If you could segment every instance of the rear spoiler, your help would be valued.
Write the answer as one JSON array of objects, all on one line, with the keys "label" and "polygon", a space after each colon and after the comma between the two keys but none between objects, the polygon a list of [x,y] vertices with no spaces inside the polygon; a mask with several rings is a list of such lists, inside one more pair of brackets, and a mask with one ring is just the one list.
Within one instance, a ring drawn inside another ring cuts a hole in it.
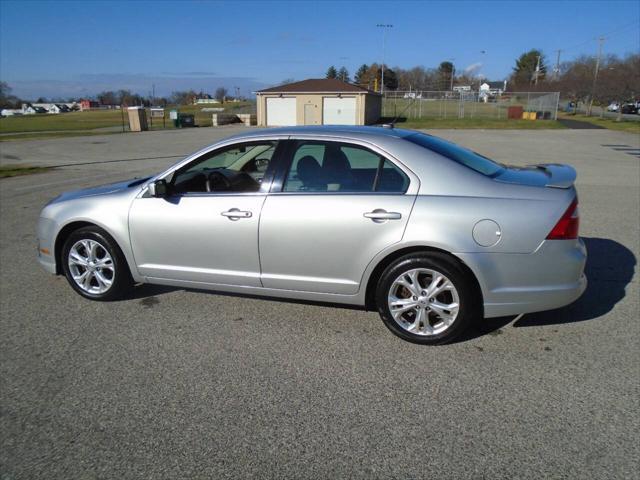
[{"label": "rear spoiler", "polygon": [[547,182],[544,186],[555,188],[570,188],[575,182],[577,175],[576,171],[572,166],[563,164],[541,164],[537,165],[533,165],[532,167],[542,170],[548,178]]}]

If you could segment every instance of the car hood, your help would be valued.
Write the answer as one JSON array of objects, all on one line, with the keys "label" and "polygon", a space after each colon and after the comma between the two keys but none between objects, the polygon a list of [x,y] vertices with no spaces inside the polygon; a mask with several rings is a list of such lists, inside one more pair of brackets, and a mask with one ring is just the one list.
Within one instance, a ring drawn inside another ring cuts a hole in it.
[{"label": "car hood", "polygon": [[136,178],[127,180],[94,187],[66,192],[53,199],[49,204],[86,197],[106,195],[138,187],[146,182],[150,177],[144,178]]}]

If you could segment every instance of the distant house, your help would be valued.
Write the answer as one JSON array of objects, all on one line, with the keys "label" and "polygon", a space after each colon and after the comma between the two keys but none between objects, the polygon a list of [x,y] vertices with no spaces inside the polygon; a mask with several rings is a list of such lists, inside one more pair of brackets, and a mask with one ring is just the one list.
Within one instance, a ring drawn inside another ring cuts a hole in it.
[{"label": "distant house", "polygon": [[17,115],[22,115],[23,113],[22,109],[4,109],[0,110],[0,116],[5,117]]},{"label": "distant house", "polygon": [[30,103],[26,103],[22,105],[22,113],[25,115],[47,113],[46,109],[40,106],[34,105]]},{"label": "distant house", "polygon": [[194,105],[207,104],[216,104],[220,103],[220,101],[208,95],[204,97],[194,98],[193,103]]},{"label": "distant house", "polygon": [[60,114],[62,110],[59,105],[55,104],[51,104],[47,110],[47,113],[52,114]]},{"label": "distant house", "polygon": [[480,94],[483,94],[493,96],[500,95],[506,90],[507,86],[507,81],[505,80],[503,81],[497,81],[485,82],[480,85]]},{"label": "distant house", "polygon": [[80,109],[81,111],[99,108],[100,106],[99,102],[87,99],[84,99],[80,101]]}]

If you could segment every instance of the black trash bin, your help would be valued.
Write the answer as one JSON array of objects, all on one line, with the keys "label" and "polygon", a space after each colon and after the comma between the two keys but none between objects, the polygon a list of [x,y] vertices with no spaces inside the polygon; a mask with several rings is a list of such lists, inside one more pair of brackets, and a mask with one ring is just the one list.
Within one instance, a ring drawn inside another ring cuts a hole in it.
[{"label": "black trash bin", "polygon": [[180,128],[184,128],[193,127],[195,126],[195,118],[193,114],[179,114],[178,117],[178,123]]}]

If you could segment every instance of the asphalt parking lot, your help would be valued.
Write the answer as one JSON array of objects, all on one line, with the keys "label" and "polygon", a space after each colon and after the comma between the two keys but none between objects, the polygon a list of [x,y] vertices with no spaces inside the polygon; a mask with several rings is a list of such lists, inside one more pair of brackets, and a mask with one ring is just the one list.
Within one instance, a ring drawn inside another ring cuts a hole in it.
[{"label": "asphalt parking lot", "polygon": [[589,251],[587,292],[577,303],[558,311],[485,321],[463,340],[443,347],[423,347],[403,342],[386,330],[376,313],[298,303],[289,303],[148,286],[138,287],[130,300],[111,303],[93,303],[74,294],[63,278],[47,275],[36,263],[35,226],[42,204],[63,191],[157,172],[190,152],[240,129],[231,127],[0,143],[1,164],[65,165],[42,174],[0,180],[0,478],[324,478],[637,478],[640,464],[639,431],[640,366],[638,260],[640,253],[640,174],[637,135],[603,130],[500,131],[442,131],[434,132],[504,162],[520,164],[548,162],[570,163],[577,168],[582,233]]}]

